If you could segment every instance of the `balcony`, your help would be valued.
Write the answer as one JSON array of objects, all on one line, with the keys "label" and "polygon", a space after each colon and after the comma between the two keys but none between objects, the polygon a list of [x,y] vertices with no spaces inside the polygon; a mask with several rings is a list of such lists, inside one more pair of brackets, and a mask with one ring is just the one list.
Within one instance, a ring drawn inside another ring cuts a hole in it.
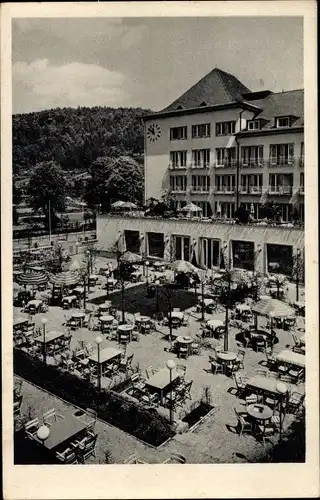
[{"label": "balcony", "polygon": [[295,161],[294,157],[288,157],[290,156],[284,157],[281,156],[277,157],[271,157],[269,160],[269,167],[286,166],[293,166],[295,165]]},{"label": "balcony", "polygon": [[263,168],[264,166],[264,160],[259,158],[257,159],[252,159],[244,160],[246,159],[241,159],[240,164],[241,168]]},{"label": "balcony", "polygon": [[235,159],[226,159],[224,160],[217,160],[215,164],[214,165],[215,168],[235,168],[237,165],[237,160]]},{"label": "balcony", "polygon": [[268,191],[270,195],[291,195],[292,193],[292,186],[269,186],[269,187]]},{"label": "balcony", "polygon": [[185,195],[187,191],[186,188],[180,188],[176,187],[178,188],[171,188],[171,190],[170,190],[172,194],[183,194]]},{"label": "balcony", "polygon": [[209,186],[191,186],[190,191],[192,193],[205,194],[209,194],[210,188]]},{"label": "balcony", "polygon": [[168,165],[169,170],[186,170],[187,166],[186,164],[184,165],[177,164],[170,162]]},{"label": "balcony", "polygon": [[193,162],[189,165],[191,169],[209,169],[210,167],[210,163],[208,162],[199,163],[195,162]]},{"label": "balcony", "polygon": [[215,186],[214,193],[217,194],[234,194],[235,192],[235,186],[220,186],[216,187]]},{"label": "balcony", "polygon": [[262,186],[250,186],[250,194],[255,195],[261,195],[262,193]]}]

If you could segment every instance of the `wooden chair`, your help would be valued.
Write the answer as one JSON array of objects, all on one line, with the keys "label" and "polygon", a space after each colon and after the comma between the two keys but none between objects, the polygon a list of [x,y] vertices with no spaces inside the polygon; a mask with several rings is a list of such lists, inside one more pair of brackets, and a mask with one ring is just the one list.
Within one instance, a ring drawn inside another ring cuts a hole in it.
[{"label": "wooden chair", "polygon": [[269,436],[273,436],[275,433],[275,427],[273,423],[272,422],[268,422],[270,423],[258,424],[256,427],[256,431],[258,436],[260,436],[263,442],[264,444],[265,442],[265,441]]},{"label": "wooden chair", "polygon": [[256,352],[260,352],[260,351],[264,353],[266,349],[266,341],[265,337],[261,336],[257,336],[255,340],[255,348]]},{"label": "wooden chair", "polygon": [[55,422],[59,419],[58,418],[64,419],[65,417],[59,414],[57,414],[55,409],[51,409],[43,413],[43,421],[45,425],[51,426],[52,424],[52,420],[54,420]]},{"label": "wooden chair", "polygon": [[92,420],[89,421],[86,426],[87,432],[93,432],[97,419],[97,412],[94,410],[90,408],[86,408],[86,414],[90,417],[92,417]]},{"label": "wooden chair", "polygon": [[190,315],[191,314],[185,313],[183,316],[183,318],[181,324],[183,326],[187,326],[189,325]]},{"label": "wooden chair", "polygon": [[257,369],[255,373],[256,373],[256,375],[264,377],[267,377],[268,373],[268,371],[266,370],[261,369]]},{"label": "wooden chair", "polygon": [[26,433],[29,438],[33,439],[35,437],[40,425],[39,420],[37,417],[27,422],[24,427]]},{"label": "wooden chair", "polygon": [[78,463],[76,452],[70,448],[66,448],[63,452],[56,452],[56,458],[61,462],[65,464],[74,464]]},{"label": "wooden chair", "polygon": [[14,379],[14,397],[16,397],[18,398],[21,394],[23,382],[21,379]]},{"label": "wooden chair", "polygon": [[244,368],[243,362],[245,357],[246,351],[242,349],[238,349],[236,361],[235,361],[238,365],[239,368]]},{"label": "wooden chair", "polygon": [[178,350],[178,358],[182,358],[187,359],[188,355],[188,348],[184,346],[179,345]]},{"label": "wooden chair", "polygon": [[288,373],[288,374],[291,378],[293,382],[297,384],[303,382],[305,377],[305,372],[304,368],[289,368]]},{"label": "wooden chair", "polygon": [[162,464],[176,464],[174,463],[180,464],[184,464],[188,461],[186,459],[183,455],[173,452],[169,455],[171,456],[165,460]]},{"label": "wooden chair", "polygon": [[124,464],[144,464],[148,463],[143,461],[135,454],[133,454],[128,457],[127,458],[124,462]]},{"label": "wooden chair", "polygon": [[150,367],[147,367],[145,371],[146,373],[147,379],[151,377],[155,372],[155,371],[152,366],[148,366]]},{"label": "wooden chair", "polygon": [[80,442],[76,443],[78,445],[76,449],[76,452],[79,463],[80,463],[84,464],[87,459],[92,456],[96,457],[95,452],[95,447],[98,435],[93,433],[89,432],[84,443]]},{"label": "wooden chair", "polygon": [[235,372],[237,373],[233,374],[233,379],[236,385],[237,393],[237,394],[241,395],[246,391],[247,387],[247,385],[245,379],[241,376],[239,372]]},{"label": "wooden chair", "polygon": [[185,384],[184,392],[183,397],[184,395],[184,399],[192,399],[191,394],[191,388],[193,384],[193,381],[191,381]]},{"label": "wooden chair", "polygon": [[258,403],[258,398],[257,394],[250,394],[249,396],[245,397],[245,401],[247,406],[249,405]]},{"label": "wooden chair", "polygon": [[273,350],[267,349],[265,351],[266,360],[266,364],[268,368],[272,368],[275,364],[277,360],[273,353]]},{"label": "wooden chair", "polygon": [[218,362],[217,359],[212,359],[214,360],[210,361],[212,373],[215,374],[221,373],[222,374],[224,373],[223,364]]},{"label": "wooden chair", "polygon": [[240,438],[243,433],[251,433],[252,431],[252,424],[251,420],[249,420],[248,414],[245,412],[241,412],[234,408],[234,411],[236,415],[237,419],[237,425],[236,427],[238,431]]},{"label": "wooden chair", "polygon": [[292,393],[289,397],[287,405],[287,410],[295,414],[297,414],[303,405],[305,399],[305,395],[299,392],[292,392]]},{"label": "wooden chair", "polygon": [[140,391],[145,389],[145,384],[144,380],[140,377],[139,373],[136,373],[130,377],[131,379],[132,387],[137,390],[141,390]]},{"label": "wooden chair", "polygon": [[21,411],[22,399],[23,399],[22,395],[21,395],[17,397],[14,402],[14,417],[17,416],[21,416]]}]

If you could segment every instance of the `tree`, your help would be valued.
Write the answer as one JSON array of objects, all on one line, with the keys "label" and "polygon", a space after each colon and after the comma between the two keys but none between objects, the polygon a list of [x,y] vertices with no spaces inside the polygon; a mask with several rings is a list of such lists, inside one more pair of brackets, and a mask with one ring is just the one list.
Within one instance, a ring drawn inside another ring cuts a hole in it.
[{"label": "tree", "polygon": [[247,211],[243,205],[240,205],[238,209],[236,210],[235,215],[235,219],[237,219],[239,223],[247,224],[248,223],[250,214],[248,210]]},{"label": "tree", "polygon": [[57,225],[58,219],[56,215],[58,211],[63,211],[65,208],[66,195],[64,175],[60,166],[53,161],[49,161],[38,164],[32,174],[29,182],[28,191],[30,198],[30,203],[34,210],[42,210],[46,218],[46,226],[49,228],[51,218],[51,227],[55,227]]},{"label": "tree", "polygon": [[84,197],[89,206],[95,211],[101,210],[104,213],[109,211],[111,206],[112,200],[118,200],[129,201],[140,204],[143,198],[144,180],[143,168],[138,162],[127,156],[122,156],[118,158],[112,157],[99,157],[92,165],[90,171],[92,179],[88,181],[86,192]]},{"label": "tree", "polygon": [[298,250],[294,256],[293,254],[292,272],[292,276],[296,284],[296,301],[299,301],[299,284],[303,283],[304,281],[304,271],[305,267],[304,256],[300,250],[298,248]]},{"label": "tree", "polygon": [[260,213],[261,218],[266,218],[273,221],[279,221],[281,213],[278,205],[272,201],[262,204],[259,211]]}]

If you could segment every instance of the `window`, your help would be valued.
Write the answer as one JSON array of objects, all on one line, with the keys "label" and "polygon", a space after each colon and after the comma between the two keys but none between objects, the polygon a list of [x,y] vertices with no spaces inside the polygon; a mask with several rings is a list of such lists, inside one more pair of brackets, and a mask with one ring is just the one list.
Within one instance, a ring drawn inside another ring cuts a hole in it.
[{"label": "window", "polygon": [[257,193],[257,194],[262,192],[263,182],[263,174],[244,174],[246,175],[241,175],[241,188],[240,188],[242,192],[254,194]]},{"label": "window", "polygon": [[288,144],[274,144],[270,145],[270,166],[277,165],[293,165],[294,161],[294,143]]},{"label": "window", "polygon": [[234,218],[235,210],[235,204],[232,202],[215,202],[215,212],[216,216],[220,218],[220,217],[228,219]]},{"label": "window", "polygon": [[140,232],[138,231],[125,230],[124,233],[126,246],[126,250],[135,253],[139,254],[140,252]]},{"label": "window", "polygon": [[211,217],[212,213],[212,211],[210,203],[205,201],[199,201],[193,200],[193,203],[200,207],[202,210],[202,216],[205,217]]},{"label": "window", "polygon": [[273,273],[275,269],[274,264],[277,264],[276,271],[278,273],[292,276],[292,267],[293,261],[292,263],[293,257],[292,246],[286,245],[267,244],[267,270],[269,273]]},{"label": "window", "polygon": [[300,165],[303,166],[304,166],[304,142],[301,142],[300,155]]},{"label": "window", "polygon": [[211,133],[211,128],[210,123],[206,123],[208,124],[192,125],[192,138],[199,138],[206,137],[210,137]]},{"label": "window", "polygon": [[180,191],[184,192],[186,191],[187,177],[185,176],[170,176],[170,189],[173,191]]},{"label": "window", "polygon": [[257,146],[246,146],[241,148],[241,153],[242,165],[245,166],[263,166],[263,147],[264,146],[261,145]]},{"label": "window", "polygon": [[203,238],[201,240],[201,263],[209,269],[211,269],[214,267],[218,267],[219,265],[220,244],[219,240]]},{"label": "window", "polygon": [[277,128],[290,127],[290,118],[288,117],[280,117],[276,119],[276,126]]},{"label": "window", "polygon": [[260,120],[251,120],[249,121],[248,122],[248,130],[260,130]]},{"label": "window", "polygon": [[210,178],[209,176],[197,175],[193,175],[192,178],[192,190],[195,191],[201,192],[205,192],[210,190]]},{"label": "window", "polygon": [[210,149],[201,149],[197,150],[193,150],[192,153],[192,166],[195,167],[199,167],[201,168],[208,167],[210,163]]},{"label": "window", "polygon": [[216,151],[216,166],[218,167],[223,166],[227,166],[232,167],[236,165],[236,149],[237,148],[234,147],[230,148],[217,148]]},{"label": "window", "polygon": [[235,175],[217,175],[216,174],[215,179],[216,192],[234,193],[235,189]]},{"label": "window", "polygon": [[170,152],[170,164],[172,168],[182,168],[186,167],[187,161],[187,152],[186,150],[184,151],[176,151]]},{"label": "window", "polygon": [[170,128],[170,140],[180,140],[187,139],[187,126],[183,126],[181,127],[176,127]]},{"label": "window", "polygon": [[175,256],[175,260],[184,260],[189,261],[190,257],[190,237],[186,236],[177,236],[173,235],[174,240]]},{"label": "window", "polygon": [[152,256],[160,258],[164,258],[164,235],[163,233],[159,233],[149,232],[148,234],[147,232],[148,250],[148,254],[150,257]]},{"label": "window", "polygon": [[222,122],[216,123],[216,136],[218,136],[231,135],[235,133],[235,129],[236,121],[228,121],[226,122]]},{"label": "window", "polygon": [[280,203],[278,205],[280,212],[280,217],[282,221],[282,222],[286,223],[288,222],[292,222],[292,204],[288,204]]},{"label": "window", "polygon": [[254,243],[246,241],[232,241],[232,253],[233,267],[247,270],[254,271]]},{"label": "window", "polygon": [[304,173],[300,173],[300,192],[304,193]]},{"label": "window", "polygon": [[252,203],[246,202],[248,203],[241,203],[241,207],[242,205],[248,213],[253,216],[255,220],[259,219],[260,217],[260,212],[261,204],[257,203]]},{"label": "window", "polygon": [[274,193],[283,194],[291,194],[292,190],[293,182],[293,175],[291,174],[283,174],[279,173],[281,174],[269,174],[269,190],[270,194]]}]

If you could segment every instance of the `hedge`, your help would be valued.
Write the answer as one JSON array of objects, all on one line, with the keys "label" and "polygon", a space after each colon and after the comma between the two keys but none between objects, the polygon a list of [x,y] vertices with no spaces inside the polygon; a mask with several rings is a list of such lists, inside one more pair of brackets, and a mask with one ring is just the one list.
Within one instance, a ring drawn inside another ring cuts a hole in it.
[{"label": "hedge", "polygon": [[14,373],[55,395],[85,410],[88,407],[96,410],[100,419],[109,423],[151,445],[158,446],[174,435],[169,423],[166,419],[137,402],[128,400],[112,390],[102,390],[100,394],[92,384],[68,372],[61,372],[58,367],[50,365],[45,366],[42,361],[19,349],[14,349]]}]

